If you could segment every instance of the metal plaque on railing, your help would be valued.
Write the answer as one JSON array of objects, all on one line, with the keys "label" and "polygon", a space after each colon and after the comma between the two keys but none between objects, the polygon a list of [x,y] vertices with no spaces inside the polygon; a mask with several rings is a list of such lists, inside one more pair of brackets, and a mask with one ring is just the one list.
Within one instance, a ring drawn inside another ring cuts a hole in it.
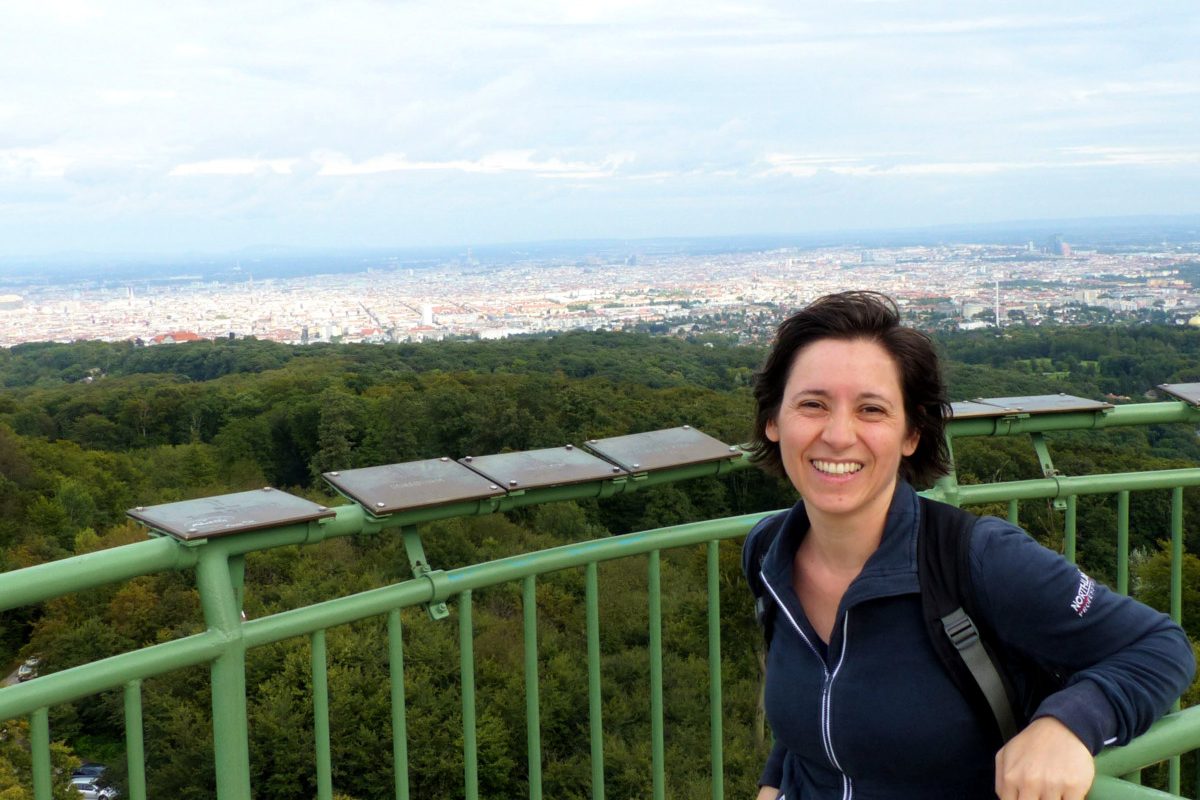
[{"label": "metal plaque on railing", "polygon": [[956,419],[986,418],[1018,413],[1015,409],[1009,409],[1001,408],[981,399],[974,401],[961,401],[951,403],[951,418]]},{"label": "metal plaque on railing", "polygon": [[690,426],[674,428],[589,441],[585,447],[606,459],[620,465],[629,472],[643,472],[681,466],[738,458],[742,452],[739,448],[724,443]]},{"label": "metal plaque on railing", "polygon": [[564,447],[480,456],[465,456],[460,462],[509,491],[551,487],[606,479],[626,474],[624,470],[570,444]]},{"label": "metal plaque on railing", "polygon": [[338,491],[377,516],[407,510],[483,499],[505,494],[504,490],[496,481],[486,478],[450,459],[444,458],[324,473],[323,477]]},{"label": "metal plaque on railing", "polygon": [[1180,383],[1178,384],[1160,384],[1157,388],[1172,396],[1196,406],[1200,406],[1200,383]]},{"label": "metal plaque on railing", "polygon": [[197,540],[333,517],[336,513],[329,508],[300,497],[267,487],[263,489],[132,509],[127,511],[128,515],[154,530],[184,540]]},{"label": "metal plaque on railing", "polygon": [[958,419],[1010,416],[1016,414],[1041,414],[1095,411],[1103,411],[1114,407],[1109,403],[1060,393],[1051,395],[1022,396],[991,398],[978,398],[970,402],[952,403],[952,417]]}]

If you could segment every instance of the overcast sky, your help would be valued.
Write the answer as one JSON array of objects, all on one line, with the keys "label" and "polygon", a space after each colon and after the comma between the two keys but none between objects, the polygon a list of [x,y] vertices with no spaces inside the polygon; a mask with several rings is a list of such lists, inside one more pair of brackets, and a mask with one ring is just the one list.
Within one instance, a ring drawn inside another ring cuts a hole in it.
[{"label": "overcast sky", "polygon": [[583,238],[754,234],[1113,215],[1200,213],[1200,4],[1194,2],[848,2],[660,0],[361,2],[0,0],[0,256],[68,251],[113,252],[220,251],[255,245],[395,246]]}]

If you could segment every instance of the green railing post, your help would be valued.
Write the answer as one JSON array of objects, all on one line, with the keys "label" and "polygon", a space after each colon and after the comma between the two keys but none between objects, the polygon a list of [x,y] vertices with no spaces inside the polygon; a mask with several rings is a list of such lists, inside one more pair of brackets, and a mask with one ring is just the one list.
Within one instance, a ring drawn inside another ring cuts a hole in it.
[{"label": "green railing post", "polygon": [[311,636],[311,664],[313,703],[314,737],[316,767],[317,793],[318,800],[332,800],[332,777],[330,747],[330,725],[328,679],[328,665],[325,630],[317,630]]},{"label": "green railing post", "polygon": [[32,713],[30,721],[31,759],[34,794],[34,800],[52,800],[52,780],[48,709],[43,707],[37,709]]},{"label": "green railing post", "polygon": [[1077,496],[1072,494],[1067,497],[1067,506],[1065,514],[1064,553],[1065,558],[1072,563],[1076,563],[1077,533]]},{"label": "green railing post", "polygon": [[221,653],[211,664],[211,681],[213,716],[213,740],[218,800],[251,800],[245,678],[245,643],[242,636],[240,610],[237,604],[229,562],[225,552],[211,542],[200,546],[201,552],[196,568],[196,577],[205,619],[209,628],[220,633],[224,640]]},{"label": "green railing post", "polygon": [[663,701],[662,628],[661,619],[661,582],[660,551],[656,549],[649,554],[649,614],[650,705],[651,711],[652,763],[652,800],[665,800],[664,714]]},{"label": "green railing post", "polygon": [[133,680],[126,684],[124,695],[124,711],[126,731],[127,766],[128,770],[128,784],[131,800],[146,800],[145,762],[142,709],[141,680]]},{"label": "green railing post", "polygon": [[1117,511],[1117,591],[1123,595],[1129,595],[1129,531],[1130,491],[1122,490],[1117,493],[1118,500]]},{"label": "green railing post", "polygon": [[605,795],[604,780],[604,761],[602,707],[602,691],[600,665],[599,612],[598,591],[598,564],[593,561],[586,565],[586,616],[589,712],[589,734],[591,753],[592,800],[604,800]]},{"label": "green railing post", "polygon": [[[1182,623],[1182,572],[1183,550],[1183,486],[1177,486],[1172,491],[1171,518],[1171,617],[1178,623]],[[1173,795],[1180,796],[1181,778],[1181,762],[1179,754],[1169,759],[1169,772],[1168,789]],[[1172,711],[1178,711],[1181,703],[1177,698],[1172,707]]]},{"label": "green railing post", "polygon": [[406,701],[404,681],[404,666],[401,615],[400,609],[394,607],[388,613],[389,670],[391,697],[391,717],[393,741],[393,762],[396,800],[409,800],[408,759],[406,716]]},{"label": "green railing post", "polygon": [[1008,500],[1007,519],[1009,523],[1015,526],[1019,525],[1019,500],[1015,498]]},{"label": "green railing post", "polygon": [[540,712],[538,666],[536,589],[535,578],[531,575],[524,578],[522,584],[523,620],[526,695],[528,771],[530,800],[541,800],[542,795],[541,774]]},{"label": "green railing post", "polygon": [[723,741],[720,615],[719,568],[719,541],[714,540],[707,542],[707,580],[710,692],[709,690],[712,786],[711,791],[712,800],[723,800]]},{"label": "green railing post", "polygon": [[464,779],[466,800],[478,800],[478,760],[473,635],[472,592],[468,590],[459,594],[459,631],[461,694],[463,730]]}]

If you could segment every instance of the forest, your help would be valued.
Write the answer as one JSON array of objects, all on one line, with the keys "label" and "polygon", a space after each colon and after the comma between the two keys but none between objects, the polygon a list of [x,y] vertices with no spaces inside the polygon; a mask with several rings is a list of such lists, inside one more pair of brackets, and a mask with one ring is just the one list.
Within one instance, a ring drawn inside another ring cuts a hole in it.
[{"label": "forest", "polygon": [[[554,336],[414,345],[282,345],[249,339],[139,347],[126,343],[27,344],[0,351],[0,572],[140,540],[147,534],[124,516],[127,509],[272,485],[331,505],[340,502],[319,477],[325,471],[440,457],[524,450],[688,424],[730,444],[746,440],[752,412],[750,384],[765,351],[717,335],[685,339],[626,333],[574,332]],[[1190,329],[1145,325],[941,334],[952,400],[1061,392],[1118,402],[1145,402],[1157,384],[1200,381],[1200,334]],[[576,541],[786,506],[795,500],[785,483],[749,469],[721,479],[694,480],[598,501],[560,503],[430,524],[422,532],[431,562],[444,569]],[[33,654],[49,672],[197,632],[204,627],[191,574],[171,573],[141,578],[3,614],[0,661],[7,673]],[[606,789],[611,797],[645,797],[650,780],[645,561],[601,565]],[[590,798],[582,571],[548,575],[538,581],[539,651],[546,793],[563,798]],[[663,553],[668,797],[706,796],[709,774],[696,755],[708,753],[704,556],[700,550]],[[341,797],[368,800],[392,791],[385,620],[372,620],[329,632],[334,784]],[[474,603],[481,794],[492,799],[527,795],[519,586],[480,592]],[[252,779],[257,797],[283,800],[316,794],[307,640],[250,650],[247,667]],[[417,798],[462,796],[462,740],[455,619],[432,622],[418,609],[404,614],[412,792]],[[384,534],[256,554],[247,561],[246,613],[253,618],[409,578],[400,537]],[[720,548],[726,792],[747,797],[770,742],[757,713],[760,642],[734,541]],[[148,681],[144,691],[149,797],[214,797],[207,671],[197,668]],[[1056,467],[1066,474],[1191,467],[1200,459],[1196,431],[1183,425],[1049,436]],[[124,767],[121,697],[108,695],[51,710],[56,763],[90,760],[110,765],[108,777],[121,787]],[[1167,493],[1138,493],[1131,514],[1135,594],[1162,609],[1167,604]],[[1036,477],[1039,461],[1027,439],[956,442],[957,475],[963,483]],[[1100,497],[1079,502],[1080,561],[1093,576],[1112,583],[1115,566],[1115,501]],[[10,720],[0,741],[0,798],[30,798],[26,723]],[[1200,502],[1192,490],[1186,493],[1185,626],[1200,629]],[[1062,511],[1030,502],[1021,508],[1021,523],[1048,546],[1061,546]]]}]

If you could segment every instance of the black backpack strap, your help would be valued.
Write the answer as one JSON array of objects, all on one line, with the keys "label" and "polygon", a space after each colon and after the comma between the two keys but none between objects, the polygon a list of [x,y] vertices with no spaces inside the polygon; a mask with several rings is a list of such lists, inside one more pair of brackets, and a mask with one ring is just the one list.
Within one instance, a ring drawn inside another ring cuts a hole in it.
[{"label": "black backpack strap", "polygon": [[743,570],[755,600],[755,612],[757,621],[762,629],[766,646],[769,650],[772,637],[775,612],[775,605],[767,596],[762,582],[761,571],[763,559],[782,528],[782,524],[787,512],[782,512],[764,518],[758,521],[748,534],[743,546],[742,559]]},{"label": "black backpack strap", "polygon": [[1007,743],[1018,731],[1012,687],[969,613],[974,606],[970,577],[969,544],[977,516],[952,506],[921,498],[921,526],[917,549],[919,577],[926,627],[935,650],[958,688],[980,713],[994,720],[1001,739]]}]

